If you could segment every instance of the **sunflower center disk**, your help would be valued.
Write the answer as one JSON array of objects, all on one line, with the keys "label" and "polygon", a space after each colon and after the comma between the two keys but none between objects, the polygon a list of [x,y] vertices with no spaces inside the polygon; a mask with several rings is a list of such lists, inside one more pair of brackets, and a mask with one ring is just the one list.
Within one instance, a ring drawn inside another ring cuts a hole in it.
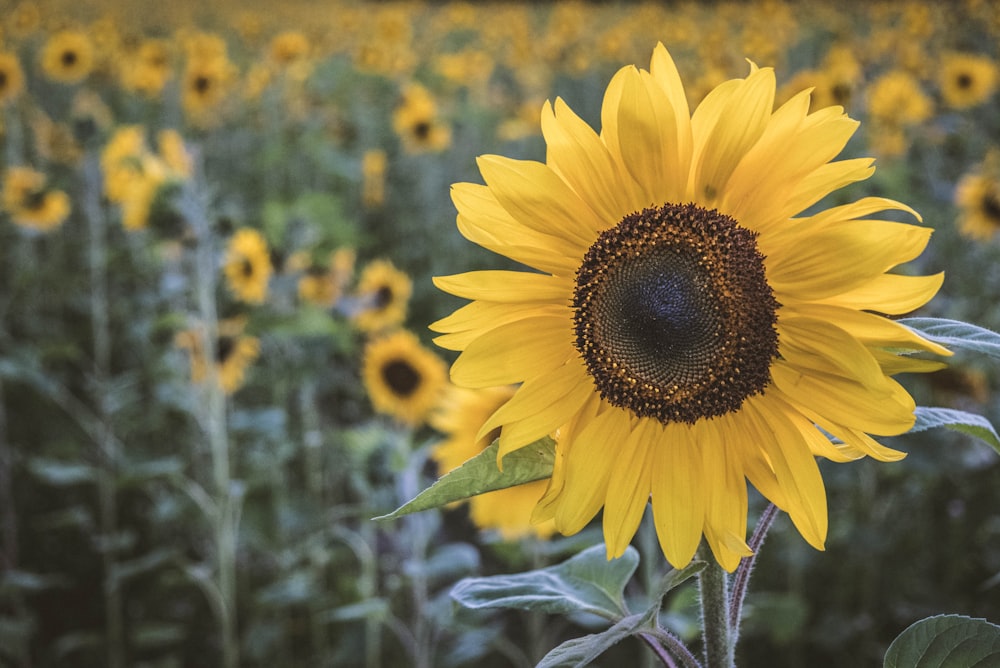
[{"label": "sunflower center disk", "polygon": [[626,216],[617,226],[602,233],[587,252],[578,271],[574,297],[576,345],[602,397],[613,405],[659,421],[692,423],[738,410],[747,398],[761,392],[770,381],[770,367],[779,347],[775,327],[778,304],[765,277],[764,258],[756,247],[756,235],[728,216],[693,205],[669,204]]},{"label": "sunflower center disk", "polygon": [[413,394],[421,383],[420,373],[408,361],[394,359],[386,363],[381,370],[383,379],[394,394],[400,397],[407,397]]}]

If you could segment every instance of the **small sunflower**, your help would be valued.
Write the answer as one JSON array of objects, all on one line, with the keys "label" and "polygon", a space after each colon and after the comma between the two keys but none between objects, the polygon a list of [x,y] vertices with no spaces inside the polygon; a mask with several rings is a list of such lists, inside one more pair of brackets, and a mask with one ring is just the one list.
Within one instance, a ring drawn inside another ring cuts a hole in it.
[{"label": "small sunflower", "polygon": [[135,51],[123,64],[121,75],[123,87],[127,90],[138,92],[149,97],[157,97],[162,93],[167,83],[173,77],[172,54],[169,41],[161,39],[147,39],[141,43]]},{"label": "small sunflower", "polygon": [[411,84],[403,92],[400,104],[395,109],[393,115],[393,128],[402,141],[404,149],[409,153],[439,152],[451,145],[451,128],[439,119],[436,101],[428,90],[419,84]]},{"label": "small sunflower", "polygon": [[208,126],[217,121],[217,113],[228,95],[231,84],[235,76],[235,68],[226,55],[211,57],[189,59],[181,79],[181,92],[182,106],[189,120],[197,126]]},{"label": "small sunflower", "polygon": [[[244,383],[247,368],[258,358],[260,351],[259,338],[243,334],[247,322],[244,316],[224,320],[219,323],[217,340],[215,344],[214,357],[219,385],[227,395],[236,392]],[[203,343],[203,330],[196,328],[176,333],[175,345],[188,351],[189,355],[192,382],[201,383],[207,380],[209,359],[205,354]]]},{"label": "small sunflower", "polygon": [[6,104],[12,100],[17,99],[23,92],[25,88],[25,80],[23,71],[19,60],[15,54],[8,52],[0,52],[0,105]]},{"label": "small sunflower", "polygon": [[676,568],[688,564],[704,534],[718,562],[730,572],[750,550],[746,543],[747,481],[786,513],[809,544],[823,550],[827,532],[826,495],[816,456],[843,463],[867,455],[886,462],[904,457],[870,436],[903,434],[915,424],[915,401],[891,375],[941,366],[898,354],[900,350],[950,353],[880,314],[904,314],[926,303],[938,291],[943,277],[887,273],[923,252],[931,229],[869,218],[880,211],[914,212],[904,204],[876,197],[801,215],[829,193],[872,175],[871,159],[833,161],[859,126],[836,106],[811,113],[808,90],[775,109],[775,74],[752,65],[748,77],[724,82],[708,93],[691,116],[678,70],[665,47],[657,45],[648,71],[626,66],[613,77],[603,98],[601,133],[595,132],[560,99],[543,107],[540,123],[547,146],[545,163],[484,155],[478,162],[486,185],[456,184],[452,190],[459,229],[468,239],[536,270],[531,272],[490,270],[435,279],[440,289],[473,302],[433,325],[439,346],[462,352],[451,368],[452,382],[471,389],[521,383],[514,396],[483,424],[479,436],[501,427],[499,457],[558,430],[555,468],[534,519],[553,519],[561,534],[578,533],[602,509],[608,558],[620,556],[632,539],[650,499],[661,549]]},{"label": "small sunflower", "polygon": [[308,264],[298,281],[297,288],[299,299],[303,302],[326,308],[332,307],[341,297],[353,271],[354,259],[354,249],[344,248],[331,253],[326,264]]},{"label": "small sunflower", "polygon": [[967,174],[960,179],[956,187],[954,200],[959,209],[958,227],[961,234],[970,238],[987,241],[993,238],[1000,230],[1000,178],[986,170]]},{"label": "small sunflower", "polygon": [[399,326],[405,321],[409,299],[412,293],[412,281],[406,274],[399,270],[389,260],[375,260],[366,265],[360,276],[356,289],[358,305],[353,317],[354,324],[363,332],[375,332]]},{"label": "small sunflower", "polygon": [[882,75],[873,81],[867,89],[868,111],[874,121],[890,125],[907,126],[920,124],[929,118],[933,112],[933,103],[924,91],[919,81],[911,74],[903,70],[893,70]]},{"label": "small sunflower", "polygon": [[939,86],[944,102],[948,107],[959,110],[976,106],[987,101],[996,91],[998,79],[998,69],[995,60],[984,56],[962,53],[949,53],[944,56],[939,75]]},{"label": "small sunflower", "polygon": [[22,227],[43,232],[49,232],[60,226],[69,216],[71,209],[70,199],[64,191],[48,188],[46,176],[42,173],[27,167],[12,167],[7,170],[3,180],[2,199],[3,208],[10,216],[14,223]]},{"label": "small sunflower", "polygon": [[85,32],[74,30],[63,30],[53,34],[44,44],[41,54],[42,69],[46,76],[54,81],[69,84],[78,83],[87,77],[92,71],[95,61],[95,48],[91,40]]},{"label": "small sunflower", "polygon": [[362,368],[362,380],[373,407],[379,413],[391,416],[408,425],[415,427],[421,425],[439,400],[446,383],[446,367],[443,361],[430,350],[424,347],[413,333],[405,330],[400,330],[391,334],[371,340],[365,347]]},{"label": "small sunflower", "polygon": [[238,298],[250,304],[260,304],[265,300],[272,271],[272,266],[267,242],[261,233],[251,228],[242,228],[235,232],[228,243],[224,267],[224,271],[230,291]]},{"label": "small sunflower", "polygon": [[[512,386],[480,389],[476,390],[449,386],[439,406],[429,419],[430,425],[447,437],[433,448],[432,456],[444,473],[455,469],[490,445],[500,433],[497,429],[481,437],[477,434],[480,428],[496,410],[513,397],[516,388]],[[531,521],[532,511],[546,491],[547,481],[536,481],[527,484],[478,495],[469,499],[471,520],[480,528],[498,530],[505,539],[514,539],[530,535],[547,537],[556,530],[552,521],[534,525]]]},{"label": "small sunflower", "polygon": [[286,30],[275,35],[272,39],[269,46],[269,57],[279,66],[286,67],[300,61],[304,60],[309,54],[311,47],[309,40],[303,33],[293,30]]}]

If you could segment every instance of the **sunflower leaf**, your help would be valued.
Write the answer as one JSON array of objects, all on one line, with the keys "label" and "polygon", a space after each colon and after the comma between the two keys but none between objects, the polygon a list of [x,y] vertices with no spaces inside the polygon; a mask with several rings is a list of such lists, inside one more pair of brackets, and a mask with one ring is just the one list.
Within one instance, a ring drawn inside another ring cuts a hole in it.
[{"label": "sunflower leaf", "polygon": [[897,321],[920,334],[925,338],[952,349],[982,353],[993,357],[1000,358],[1000,333],[981,327],[960,321],[940,318],[919,317],[901,319]]},{"label": "sunflower leaf", "polygon": [[564,642],[546,654],[538,664],[536,668],[554,668],[582,666],[591,664],[598,657],[614,645],[628,637],[636,634],[649,627],[657,612],[657,608],[653,607],[643,613],[628,616],[620,620],[608,629],[600,633],[587,635]]},{"label": "sunflower leaf", "polygon": [[550,438],[546,437],[512,452],[503,458],[503,472],[497,467],[497,454],[499,446],[497,441],[456,469],[444,475],[430,487],[391,513],[373,518],[378,521],[389,520],[420,511],[436,508],[480,494],[510,487],[550,477],[554,466],[555,442]]},{"label": "sunflower leaf", "polygon": [[458,582],[451,590],[451,597],[462,606],[473,609],[494,608],[509,608],[559,614],[586,612],[614,621],[620,620],[626,613],[623,596],[624,588],[640,562],[638,552],[629,545],[622,557],[608,561],[604,544],[598,544],[583,551],[558,565],[517,574],[467,578]]},{"label": "sunflower leaf", "polygon": [[1000,453],[1000,437],[991,423],[983,416],[955,409],[935,407],[918,406],[915,411],[916,421],[910,432],[918,432],[933,428],[942,427],[976,437],[984,441]]},{"label": "sunflower leaf", "polygon": [[960,615],[938,615],[915,622],[901,633],[888,648],[884,660],[884,668],[970,668],[974,666],[996,665],[1000,660],[1000,626],[992,624],[983,619],[976,619]]}]

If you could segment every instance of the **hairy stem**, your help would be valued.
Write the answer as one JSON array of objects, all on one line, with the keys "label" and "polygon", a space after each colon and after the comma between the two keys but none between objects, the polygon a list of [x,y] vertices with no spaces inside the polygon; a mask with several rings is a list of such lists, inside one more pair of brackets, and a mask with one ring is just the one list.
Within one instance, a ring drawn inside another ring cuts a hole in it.
[{"label": "hairy stem", "polygon": [[728,575],[715,560],[705,542],[699,548],[700,557],[708,564],[699,574],[699,587],[706,668],[734,668],[734,647],[728,619]]},{"label": "hairy stem", "polygon": [[772,525],[778,513],[778,508],[771,502],[764,510],[750,539],[749,546],[753,553],[751,556],[743,558],[738,566],[734,576],[728,616],[734,647],[738,639],[744,601],[755,561],[766,537],[768,531]]}]

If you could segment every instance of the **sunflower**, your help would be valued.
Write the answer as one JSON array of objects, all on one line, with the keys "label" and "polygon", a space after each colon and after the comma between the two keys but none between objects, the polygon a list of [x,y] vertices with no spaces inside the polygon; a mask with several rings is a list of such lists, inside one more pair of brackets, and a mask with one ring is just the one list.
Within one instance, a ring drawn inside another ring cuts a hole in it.
[{"label": "sunflower", "polygon": [[121,74],[123,86],[126,90],[139,92],[149,97],[155,97],[160,95],[173,74],[170,44],[167,40],[154,38],[143,41],[123,65]]},{"label": "sunflower", "polygon": [[964,175],[959,181],[956,187],[954,200],[959,209],[958,225],[960,233],[970,238],[986,241],[992,238],[1000,229],[1000,178],[985,172],[977,172]]},{"label": "sunflower", "polygon": [[[214,355],[219,385],[228,396],[243,386],[247,368],[258,358],[260,350],[259,339],[244,334],[246,323],[246,317],[237,317],[224,320],[219,323]],[[198,328],[178,332],[175,338],[175,345],[188,351],[190,359],[191,379],[196,383],[204,382],[208,376],[208,359],[205,353],[203,343],[203,331]]]},{"label": "sunflower", "polygon": [[70,199],[64,191],[48,188],[45,174],[27,167],[13,167],[8,169],[3,179],[2,200],[3,209],[10,215],[14,223],[22,227],[43,232],[51,231],[60,226],[68,217],[71,211]]},{"label": "sunflower", "polygon": [[78,83],[87,77],[93,69],[95,61],[95,47],[86,33],[76,30],[63,30],[53,34],[44,44],[41,55],[42,68],[47,77],[55,81],[69,84]]},{"label": "sunflower", "polygon": [[[455,469],[490,445],[499,433],[499,429],[480,437],[478,431],[488,418],[514,395],[515,388],[511,386],[477,389],[471,389],[448,386],[439,406],[428,420],[432,426],[447,437],[433,448],[432,456],[444,473]],[[531,535],[546,537],[554,533],[554,523],[550,521],[536,525],[531,522],[532,510],[546,491],[546,481],[537,481],[527,484],[474,496],[469,500],[471,520],[481,529],[497,529],[506,540]]]},{"label": "sunflower", "polygon": [[269,46],[269,55],[271,60],[281,67],[286,67],[303,60],[308,56],[311,46],[309,40],[303,33],[293,30],[286,30],[275,35],[272,39]]},{"label": "sunflower", "polygon": [[343,248],[330,253],[327,264],[308,264],[298,281],[297,288],[299,299],[303,302],[326,308],[333,306],[340,298],[353,271],[355,253],[353,249]]},{"label": "sunflower", "polygon": [[378,208],[384,203],[386,178],[387,160],[386,152],[381,149],[370,149],[364,153],[361,164],[362,178],[362,201],[365,207],[371,209]]},{"label": "sunflower", "polygon": [[189,120],[196,125],[206,127],[217,121],[217,112],[226,98],[235,75],[235,67],[224,54],[210,57],[196,57],[188,60],[181,79],[181,96],[183,109]]},{"label": "sunflower", "polygon": [[446,382],[446,367],[443,361],[431,351],[423,346],[412,332],[400,330],[392,334],[371,340],[365,347],[362,370],[362,380],[373,407],[377,412],[391,416],[408,425],[415,427],[422,424],[439,399]]},{"label": "sunflower", "polygon": [[25,86],[25,80],[23,71],[19,60],[15,54],[8,52],[0,52],[0,105],[4,104],[19,97],[24,90]]},{"label": "sunflower", "polygon": [[400,101],[393,113],[393,128],[402,141],[404,149],[409,153],[439,152],[451,145],[451,128],[439,119],[436,101],[428,90],[418,84],[411,84],[404,90]]},{"label": "sunflower", "polygon": [[243,228],[236,231],[228,242],[224,271],[230,291],[238,298],[248,303],[259,304],[266,299],[272,268],[267,241],[260,232],[251,228]]},{"label": "sunflower", "polygon": [[554,519],[558,532],[577,533],[601,510],[609,559],[625,552],[650,498],[661,549],[674,567],[688,564],[703,534],[720,564],[729,571],[750,551],[745,541],[748,504],[746,480],[786,512],[808,543],[823,550],[827,529],[826,496],[815,456],[843,463],[867,455],[890,462],[903,456],[870,436],[903,434],[914,425],[914,400],[890,374],[941,367],[937,362],[900,356],[899,350],[949,352],[879,314],[900,314],[925,304],[941,286],[942,276],[908,276],[886,272],[920,254],[932,230],[908,224],[867,219],[878,211],[916,212],[901,203],[873,197],[807,215],[799,215],[829,193],[873,174],[870,158],[831,162],[858,127],[838,106],[809,113],[808,90],[774,110],[775,74],[752,65],[748,77],[722,82],[691,115],[674,61],[661,43],[654,51],[650,71],[625,66],[612,79],[604,96],[599,135],[558,99],[542,109],[541,128],[547,144],[546,163],[483,155],[478,162],[486,185],[456,184],[452,190],[459,229],[468,239],[538,271],[479,271],[434,279],[440,289],[473,302],[433,325],[439,346],[462,352],[450,370],[453,383],[472,388],[522,383],[513,398],[483,423],[480,436],[501,427],[499,458],[559,429],[555,466],[545,495],[535,510],[535,520]]},{"label": "sunflower", "polygon": [[872,82],[868,89],[868,111],[875,121],[902,126],[916,125],[928,119],[933,112],[932,102],[923,90],[919,81],[911,74],[903,70],[893,70],[882,75]]},{"label": "sunflower", "polygon": [[997,64],[989,57],[963,53],[950,53],[945,55],[939,73],[939,84],[942,96],[946,105],[954,109],[966,109],[986,102],[996,92],[998,73]]},{"label": "sunflower", "polygon": [[406,274],[396,268],[390,260],[374,260],[367,265],[361,273],[356,290],[359,305],[353,316],[353,320],[358,329],[365,332],[375,332],[392,328],[401,325],[406,318],[408,302],[412,292],[412,281]]}]

